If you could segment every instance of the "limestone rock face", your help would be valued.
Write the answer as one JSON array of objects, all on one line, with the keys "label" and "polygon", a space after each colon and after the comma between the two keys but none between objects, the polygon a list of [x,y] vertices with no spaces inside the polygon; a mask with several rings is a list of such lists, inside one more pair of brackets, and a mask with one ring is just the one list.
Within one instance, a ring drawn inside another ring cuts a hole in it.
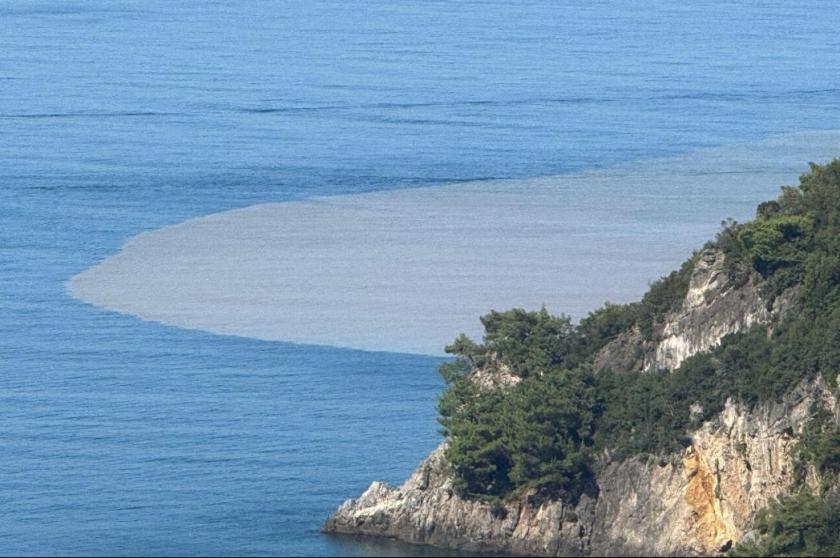
[{"label": "limestone rock face", "polygon": [[724,268],[724,255],[713,250],[708,250],[702,253],[693,271],[688,292],[680,310],[668,318],[660,334],[661,338],[651,359],[646,362],[645,369],[658,368],[674,369],[688,357],[717,345],[725,335],[747,328],[756,323],[767,324],[770,320],[770,311],[755,287],[749,284],[737,289],[731,289]]},{"label": "limestone rock face", "polygon": [[472,383],[476,385],[483,391],[508,388],[514,386],[520,382],[521,378],[513,374],[509,366],[497,359],[495,355],[484,366],[475,368],[469,373],[469,378]]},{"label": "limestone rock face", "polygon": [[688,357],[715,347],[726,335],[746,329],[755,324],[771,326],[796,306],[796,290],[792,289],[771,302],[761,295],[762,279],[755,273],[743,284],[736,284],[725,272],[725,255],[718,249],[707,249],[700,254],[691,276],[688,292],[680,308],[666,316],[664,322],[657,327],[652,339],[644,339],[639,330],[630,330],[618,336],[596,355],[594,363],[596,369],[608,368],[618,371],[648,371],[658,369],[675,369]]},{"label": "limestone rock face", "polygon": [[[589,537],[584,520],[570,518],[572,508],[559,501],[533,506],[528,504],[527,498],[498,509],[478,502],[463,500],[454,493],[443,455],[445,448],[443,443],[423,462],[403,485],[397,488],[375,482],[356,500],[348,500],[328,520],[324,528],[328,532],[393,537],[407,542],[473,550],[539,555],[580,555],[588,552]],[[574,510],[587,511],[589,516],[594,516],[594,501],[585,495]]]},{"label": "limestone rock face", "polygon": [[469,550],[547,556],[612,555],[707,555],[721,553],[747,533],[756,513],[772,498],[786,491],[794,480],[791,451],[797,436],[818,407],[826,408],[840,418],[837,399],[821,380],[801,384],[780,402],[763,404],[748,412],[730,401],[722,412],[693,433],[691,445],[681,454],[658,458],[634,458],[610,464],[598,475],[597,485],[573,506],[561,501],[533,503],[528,495],[501,508],[462,499],[454,492],[443,454],[446,445],[439,446],[400,488],[374,482],[359,499],[345,501],[323,527],[327,532],[392,537],[408,542]]}]

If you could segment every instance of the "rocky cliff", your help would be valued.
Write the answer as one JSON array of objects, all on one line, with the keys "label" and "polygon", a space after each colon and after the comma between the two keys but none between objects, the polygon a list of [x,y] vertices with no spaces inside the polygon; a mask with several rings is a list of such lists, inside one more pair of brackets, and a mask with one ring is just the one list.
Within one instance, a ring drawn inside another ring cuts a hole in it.
[{"label": "rocky cliff", "polygon": [[826,408],[836,417],[840,417],[839,402],[821,380],[801,384],[781,401],[760,405],[750,412],[729,401],[724,411],[692,434],[692,443],[682,454],[659,457],[634,458],[609,465],[598,477],[598,486],[582,496],[574,507],[559,501],[536,503],[527,495],[500,508],[462,499],[454,492],[441,447],[437,448],[400,488],[374,482],[360,498],[346,501],[324,525],[327,532],[393,537],[408,542],[471,550],[547,556],[582,555],[707,555],[723,552],[747,533],[755,514],[772,498],[784,492],[793,483],[793,448],[796,438],[818,407]]},{"label": "rocky cliff", "polygon": [[727,273],[724,254],[718,249],[707,249],[699,254],[691,275],[688,291],[680,307],[668,314],[663,322],[656,327],[651,338],[647,338],[636,328],[626,331],[602,349],[594,359],[595,369],[608,368],[618,371],[649,371],[655,369],[675,369],[688,357],[716,346],[724,336],[750,327],[755,324],[771,325],[797,307],[797,289],[791,289],[782,296],[770,300],[762,295],[763,279],[755,272],[744,278],[735,279]]},{"label": "rocky cliff", "polygon": [[[550,556],[575,555],[705,555],[721,553],[748,534],[756,514],[770,499],[787,491],[793,484],[794,445],[807,422],[822,408],[840,421],[840,407],[833,392],[821,377],[801,383],[783,397],[749,409],[729,399],[722,412],[690,433],[690,444],[681,452],[606,462],[596,481],[574,505],[559,500],[539,501],[532,492],[496,506],[461,498],[456,494],[444,456],[445,444],[435,450],[400,488],[374,482],[361,497],[345,502],[323,527],[327,532],[392,537],[408,542],[478,551]],[[796,305],[795,291],[770,301],[762,297],[761,282],[755,277],[736,283],[726,275],[722,253],[708,249],[698,257],[683,304],[658,325],[653,339],[644,340],[638,330],[626,332],[607,345],[595,358],[596,367],[635,370],[640,373],[656,368],[674,368],[691,355],[715,347],[724,336],[757,323],[771,327]],[[473,380],[486,389],[504,389],[519,380],[502,368],[473,371]]]}]

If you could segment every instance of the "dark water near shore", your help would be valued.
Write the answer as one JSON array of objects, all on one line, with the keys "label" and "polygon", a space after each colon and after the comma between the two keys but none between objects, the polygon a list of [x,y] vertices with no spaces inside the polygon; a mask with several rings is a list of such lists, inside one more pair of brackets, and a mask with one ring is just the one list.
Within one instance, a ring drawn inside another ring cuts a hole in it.
[{"label": "dark water near shore", "polygon": [[434,358],[257,341],[175,329],[96,309],[68,297],[63,282],[113,252],[131,235],[198,215],[257,203],[485,178],[512,178],[560,174],[804,130],[840,128],[840,15],[833,2],[707,2],[590,3],[583,7],[559,2],[236,2],[97,1],[8,1],[0,5],[0,420],[0,554],[381,554],[420,552],[416,548],[324,537],[316,531],[332,508],[376,479],[400,481],[438,441],[433,405],[440,386]]}]

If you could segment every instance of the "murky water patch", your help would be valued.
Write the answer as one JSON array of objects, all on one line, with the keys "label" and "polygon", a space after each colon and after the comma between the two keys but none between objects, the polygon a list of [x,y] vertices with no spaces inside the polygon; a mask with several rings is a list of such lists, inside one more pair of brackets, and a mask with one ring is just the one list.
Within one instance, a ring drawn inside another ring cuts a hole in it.
[{"label": "murky water patch", "polygon": [[705,150],[675,158],[646,161],[607,170],[523,180],[482,181],[416,189],[320,198],[299,202],[263,204],[210,215],[133,237],[117,254],[69,280],[68,289],[74,297],[105,308],[180,327],[262,339],[412,353],[438,354],[456,333],[480,334],[479,316],[491,309],[546,307],[578,318],[605,301],[624,302],[638,297],[652,280],[670,270],[713,235],[723,217],[751,218],[756,203],[773,196],[781,184],[794,183],[808,160],[822,161],[840,154],[840,132],[828,131],[779,136],[767,140]]}]

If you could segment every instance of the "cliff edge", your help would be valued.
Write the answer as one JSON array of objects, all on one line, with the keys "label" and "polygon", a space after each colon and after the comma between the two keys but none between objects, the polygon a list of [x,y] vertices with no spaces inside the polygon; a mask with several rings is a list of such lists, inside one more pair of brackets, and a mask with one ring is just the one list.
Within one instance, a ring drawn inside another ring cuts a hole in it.
[{"label": "cliff edge", "polygon": [[325,532],[391,537],[407,542],[468,550],[542,556],[626,555],[709,555],[723,552],[748,533],[756,513],[774,497],[784,493],[793,484],[793,446],[817,407],[829,409],[835,418],[840,417],[837,399],[821,380],[802,384],[779,402],[761,405],[750,412],[730,400],[721,414],[691,435],[692,443],[683,453],[662,457],[636,457],[608,465],[599,476],[596,494],[584,494],[574,506],[558,501],[532,503],[528,494],[500,508],[459,497],[453,488],[451,476],[443,456],[444,444],[437,448],[399,488],[375,482],[357,499],[347,501],[326,521]]},{"label": "cliff edge", "polygon": [[[793,486],[793,449],[806,424],[822,409],[840,421],[838,400],[822,378],[802,383],[779,400],[748,409],[729,398],[723,411],[690,434],[691,443],[683,452],[658,456],[639,456],[607,464],[597,477],[597,485],[583,494],[574,505],[558,500],[539,502],[532,492],[500,506],[462,498],[453,487],[452,475],[444,457],[446,441],[427,457],[404,484],[396,488],[376,481],[357,499],[345,501],[323,526],[326,532],[389,537],[407,542],[468,550],[544,556],[590,555],[706,555],[722,553],[748,533],[757,512]],[[627,346],[645,348],[630,365],[641,374],[657,367],[675,368],[688,357],[718,345],[723,337],[757,324],[772,325],[796,304],[793,291],[769,303],[760,295],[761,281],[735,286],[723,274],[724,255],[719,250],[706,250],[697,259],[684,302],[657,329],[654,341],[642,341],[639,331],[631,331],[606,346],[596,357],[598,367],[619,366],[628,360],[611,358],[610,351],[627,354]],[[471,371],[471,379],[484,389],[503,389],[519,382],[504,365],[495,364]]]},{"label": "cliff edge", "polygon": [[397,538],[406,542],[484,552],[548,556],[627,555],[715,555],[733,551],[739,555],[836,555],[840,550],[840,404],[837,396],[840,367],[840,158],[801,176],[799,187],[783,187],[778,200],[760,204],[755,221],[743,224],[728,221],[717,236],[676,271],[656,282],[637,304],[605,305],[574,326],[568,318],[518,309],[484,316],[485,336],[481,345],[461,335],[447,350],[458,357],[440,368],[448,386],[437,409],[446,439],[399,488],[375,482],[358,499],[344,502],[323,526],[326,532]]}]

